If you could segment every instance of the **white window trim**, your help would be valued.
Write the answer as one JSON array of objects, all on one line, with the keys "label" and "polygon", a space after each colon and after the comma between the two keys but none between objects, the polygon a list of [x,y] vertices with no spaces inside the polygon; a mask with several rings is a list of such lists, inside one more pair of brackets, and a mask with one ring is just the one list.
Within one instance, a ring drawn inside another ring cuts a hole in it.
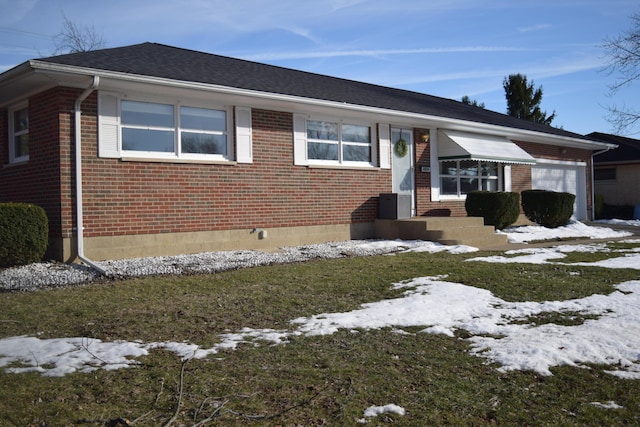
[{"label": "white window trim", "polygon": [[[248,123],[244,119],[241,127],[239,123],[233,123],[236,116],[233,106],[226,106],[218,104],[192,100],[187,98],[178,101],[163,97],[140,95],[125,95],[118,93],[100,91],[99,96],[98,111],[99,121],[98,132],[99,156],[106,158],[117,158],[127,161],[142,161],[212,163],[222,163],[231,164],[252,162],[251,149],[250,108],[243,108],[244,118],[248,117]],[[169,153],[149,151],[122,150],[122,144],[121,101],[130,101],[173,105],[174,111],[174,151]],[[224,111],[226,116],[227,155],[217,154],[181,153],[180,136],[182,129],[179,122],[180,108],[182,106]],[[248,147],[235,147],[236,140],[247,146]],[[243,135],[237,139],[235,135]]]},{"label": "white window trim", "polygon": [[[8,111],[8,117],[9,157],[9,163],[20,163],[25,162],[29,160],[29,154],[17,157],[15,155],[15,136],[19,136],[14,131],[14,113],[19,110],[27,108],[28,110],[28,102],[24,101],[9,108]],[[21,134],[25,134],[29,135],[30,131],[31,124],[29,124],[29,127],[26,132],[18,133]]]},{"label": "white window trim", "polygon": [[[306,165],[312,167],[324,167],[331,168],[340,167],[361,169],[378,168],[378,149],[376,124],[365,120],[359,119],[340,118],[320,115],[308,115],[296,114],[294,118],[294,156],[296,165]],[[329,160],[309,159],[308,153],[307,120],[337,123],[341,129],[343,125],[367,126],[370,131],[370,140],[369,145],[371,156],[370,162],[363,162],[345,161],[341,160],[343,143],[340,139],[338,140],[339,154],[339,160]]]}]

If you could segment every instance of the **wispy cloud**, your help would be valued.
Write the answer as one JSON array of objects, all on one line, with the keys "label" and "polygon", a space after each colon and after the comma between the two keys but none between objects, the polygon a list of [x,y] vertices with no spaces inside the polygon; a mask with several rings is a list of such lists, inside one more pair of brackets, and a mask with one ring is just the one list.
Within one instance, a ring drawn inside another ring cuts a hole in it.
[{"label": "wispy cloud", "polygon": [[345,50],[308,51],[286,52],[267,52],[242,56],[246,59],[258,61],[304,59],[330,58],[337,57],[359,56],[364,57],[378,57],[390,55],[453,53],[504,52],[529,51],[527,48],[503,47],[499,46],[467,46],[463,47],[449,47],[427,48],[403,49],[367,49]]},{"label": "wispy cloud", "polygon": [[521,27],[517,28],[518,31],[523,33],[541,31],[552,27],[551,26],[550,24],[537,24],[535,25],[525,27]]},{"label": "wispy cloud", "polygon": [[[492,91],[501,88],[502,79],[510,74],[521,73],[538,83],[539,80],[545,80],[587,71],[593,71],[601,69],[602,65],[601,59],[594,57],[585,57],[564,60],[545,64],[514,63],[510,64],[504,64],[496,68],[470,68],[463,71],[459,71],[450,67],[440,68],[437,73],[425,72],[426,67],[417,67],[411,71],[399,74],[397,70],[391,69],[380,70],[373,74],[358,77],[364,81],[387,86],[410,88],[414,87],[418,90],[422,90],[426,87],[435,87],[434,84],[445,85],[452,91],[456,93],[462,90],[467,95],[479,94]],[[485,82],[485,89],[480,89]]]},{"label": "wispy cloud", "polygon": [[336,11],[339,10],[347,8],[361,4],[366,3],[366,0],[331,0],[330,2],[332,10]]},{"label": "wispy cloud", "polygon": [[23,0],[16,2],[15,1],[1,0],[0,3],[0,10],[2,10],[2,14],[0,14],[0,25],[12,25],[22,19],[26,15],[38,4],[38,0]]}]

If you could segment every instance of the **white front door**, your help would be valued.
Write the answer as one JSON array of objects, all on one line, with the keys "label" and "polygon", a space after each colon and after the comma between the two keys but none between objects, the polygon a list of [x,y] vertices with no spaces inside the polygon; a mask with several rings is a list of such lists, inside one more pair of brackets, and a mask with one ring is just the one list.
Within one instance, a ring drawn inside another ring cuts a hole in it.
[{"label": "white front door", "polygon": [[414,156],[413,137],[413,133],[412,129],[392,128],[391,127],[392,161],[392,184],[393,192],[402,195],[406,195],[410,196],[411,202],[411,215],[415,216],[414,189],[414,164],[413,160]]}]

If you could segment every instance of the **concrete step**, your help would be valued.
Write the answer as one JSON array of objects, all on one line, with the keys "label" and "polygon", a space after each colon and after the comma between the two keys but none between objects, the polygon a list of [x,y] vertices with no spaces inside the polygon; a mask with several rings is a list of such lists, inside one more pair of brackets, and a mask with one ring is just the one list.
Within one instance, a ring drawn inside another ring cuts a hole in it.
[{"label": "concrete step", "polygon": [[508,244],[507,238],[508,237],[504,235],[495,234],[491,235],[488,235],[470,238],[460,239],[444,240],[440,240],[437,242],[447,245],[465,245],[475,247],[481,249],[486,249],[497,246],[504,246]]},{"label": "concrete step", "polygon": [[415,217],[410,219],[386,220],[376,220],[376,237],[381,238],[411,240],[427,240],[451,245],[460,244],[478,247],[487,247],[507,244],[507,236],[495,234],[494,226],[485,226],[483,218],[479,217]]},{"label": "concrete step", "polygon": [[428,230],[423,233],[422,234],[425,240],[439,241],[446,240],[460,240],[469,239],[477,237],[481,237],[489,235],[492,236],[496,233],[492,226],[481,226],[479,227],[446,228],[435,230]]},{"label": "concrete step", "polygon": [[406,220],[424,224],[427,230],[434,230],[467,227],[480,227],[484,226],[484,219],[480,217],[416,217]]}]

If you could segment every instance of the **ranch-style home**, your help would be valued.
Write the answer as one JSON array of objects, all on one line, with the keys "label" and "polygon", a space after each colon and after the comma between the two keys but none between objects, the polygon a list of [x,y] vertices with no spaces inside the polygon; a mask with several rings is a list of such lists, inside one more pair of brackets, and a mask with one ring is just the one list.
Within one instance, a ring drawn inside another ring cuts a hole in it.
[{"label": "ranch-style home", "polygon": [[624,206],[622,205],[637,206],[635,216],[640,216],[640,140],[616,135],[595,132],[588,135],[588,137],[617,145],[619,147],[612,151],[608,151],[594,157],[594,168],[595,194],[603,195],[604,203],[611,205]]},{"label": "ranch-style home", "polygon": [[393,235],[397,221],[465,217],[465,195],[472,190],[517,191],[534,188],[567,191],[576,194],[575,218],[591,218],[592,194],[591,186],[592,154],[614,145],[567,131],[522,120],[452,100],[418,93],[151,43],[30,60],[0,75],[0,201],[30,202],[43,207],[48,214],[50,231],[49,257],[62,261],[111,259],[245,248],[264,248]]}]

